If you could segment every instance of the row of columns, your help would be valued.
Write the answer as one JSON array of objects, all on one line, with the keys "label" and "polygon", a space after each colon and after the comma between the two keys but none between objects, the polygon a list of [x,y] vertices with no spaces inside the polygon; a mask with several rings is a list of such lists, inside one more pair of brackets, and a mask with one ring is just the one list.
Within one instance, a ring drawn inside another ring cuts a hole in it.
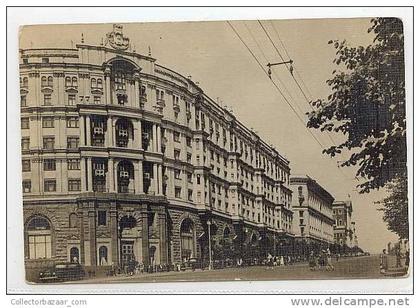
[{"label": "row of columns", "polygon": [[[86,146],[91,146],[92,144],[91,115],[81,115],[79,119],[79,123],[81,140],[81,145]],[[115,134],[116,130],[116,118],[111,116],[107,118],[107,127],[106,142],[106,146],[110,147],[115,146],[116,142],[116,138]],[[157,153],[161,153],[161,130],[159,124],[153,123],[152,126],[152,136],[151,140],[152,144],[151,151]],[[134,133],[133,144],[133,148],[138,149],[142,149],[142,125],[140,120],[134,121],[133,128]]]},{"label": "row of columns", "polygon": [[[80,162],[81,178],[81,183],[82,191],[87,192],[93,191],[93,178],[94,174],[92,166],[92,157],[82,157]],[[116,163],[114,158],[108,158],[108,171],[106,175],[106,186],[109,192],[117,192],[118,176],[118,164]],[[134,164],[134,192],[138,194],[143,194],[144,192],[143,177],[144,173],[143,168],[143,161],[135,161]],[[163,181],[162,168],[162,164],[158,163],[153,163],[153,176],[152,183],[153,191],[158,195],[162,195],[163,191],[162,187]]]},{"label": "row of columns", "polygon": [[[80,260],[82,264],[86,264],[88,260],[86,260],[86,248],[88,248],[89,254],[88,254],[90,266],[97,265],[99,261],[97,257],[97,248],[96,223],[97,218],[95,205],[95,201],[90,201],[79,209],[80,213],[79,218],[80,216],[81,235],[80,240]],[[120,260],[120,247],[118,221],[117,205],[115,201],[112,201],[109,208],[111,243],[111,248],[107,259],[114,264],[119,264]],[[149,216],[150,212],[146,204],[141,205],[140,215],[142,246],[142,261],[145,266],[150,265],[150,256],[149,251],[150,247],[149,236]],[[167,222],[167,215],[164,209],[157,210],[158,222],[160,261],[161,264],[168,264],[168,245]],[[88,230],[85,231],[84,217],[87,217],[87,222]]]}]

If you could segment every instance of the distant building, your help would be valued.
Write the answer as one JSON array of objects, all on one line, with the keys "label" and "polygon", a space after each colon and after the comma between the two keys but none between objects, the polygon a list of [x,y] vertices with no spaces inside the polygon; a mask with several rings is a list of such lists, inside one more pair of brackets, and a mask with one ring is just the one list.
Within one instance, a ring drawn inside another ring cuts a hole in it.
[{"label": "distant building", "polygon": [[335,223],[334,224],[334,242],[339,245],[338,251],[345,252],[350,249],[354,247],[358,246],[358,242],[356,232],[355,223],[352,219],[353,208],[352,205],[352,201],[348,200],[349,201],[335,201],[333,204],[333,215]]},{"label": "distant building", "polygon": [[334,200],[333,196],[313,179],[308,176],[291,176],[290,183],[293,192],[292,207],[294,213],[293,224],[293,232],[295,233],[296,251],[298,254],[307,256],[310,251],[318,252],[320,250],[328,247],[333,244],[334,238],[333,228],[334,224],[332,205]]}]

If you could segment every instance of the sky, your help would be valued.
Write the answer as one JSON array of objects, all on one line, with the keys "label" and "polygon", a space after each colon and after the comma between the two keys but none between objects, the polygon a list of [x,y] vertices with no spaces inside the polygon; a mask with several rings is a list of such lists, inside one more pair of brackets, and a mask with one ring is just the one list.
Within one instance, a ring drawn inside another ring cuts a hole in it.
[{"label": "sky", "polygon": [[[346,200],[350,197],[353,202],[353,214],[360,247],[371,252],[380,252],[389,241],[395,241],[397,236],[388,231],[375,202],[382,199],[386,194],[384,190],[374,191],[368,194],[359,194],[356,188],[355,168],[337,168],[338,161],[344,160],[345,156],[332,159],[322,153],[322,148],[302,122],[306,120],[305,113],[312,109],[284,65],[273,67],[273,79],[289,102],[280,94],[246,48],[226,22],[203,22],[139,23],[124,24],[123,34],[130,38],[131,45],[138,53],[147,54],[149,47],[157,63],[176,71],[185,76],[191,75],[193,80],[211,97],[221,105],[232,109],[236,117],[248,127],[255,129],[266,142],[275,146],[279,152],[289,160],[292,174],[307,174],[313,178],[334,196],[336,200]],[[293,60],[294,74],[308,99],[325,98],[331,93],[325,81],[330,78],[335,67],[333,61],[335,54],[334,48],[328,44],[328,40],[345,40],[351,45],[355,46],[371,44],[373,37],[366,32],[370,25],[370,19],[352,19],[265,20],[261,21],[283,58]],[[82,32],[86,44],[99,45],[105,34],[112,31],[112,24],[31,26],[21,29],[20,48],[73,47],[81,41]],[[264,67],[269,62],[273,63],[282,61],[257,20],[230,22]],[[332,134],[328,136],[315,130],[311,130],[324,147],[331,146],[333,141],[337,145],[344,137]]]}]

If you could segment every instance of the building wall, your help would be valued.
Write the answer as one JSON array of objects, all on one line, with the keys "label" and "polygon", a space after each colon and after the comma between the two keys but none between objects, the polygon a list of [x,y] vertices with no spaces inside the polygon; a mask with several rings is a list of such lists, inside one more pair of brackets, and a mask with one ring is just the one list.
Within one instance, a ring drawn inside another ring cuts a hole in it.
[{"label": "building wall", "polygon": [[[120,253],[115,247],[115,236],[120,222],[119,211],[124,212],[124,203],[127,199],[132,213],[140,204],[164,208],[166,220],[174,223],[167,231],[172,237],[169,241],[174,260],[179,260],[179,238],[177,229],[181,215],[190,215],[196,227],[196,234],[205,228],[203,217],[217,221],[241,222],[257,228],[267,228],[273,232],[292,232],[292,192],[289,187],[290,170],[288,161],[252,131],[243,126],[232,113],[219,106],[188,78],[157,64],[155,58],[138,54],[129,49],[117,49],[107,45],[94,46],[82,43],[74,49],[29,49],[20,51],[23,189],[25,215],[29,218],[55,205],[58,210],[50,220],[56,236],[54,257],[58,260],[68,259],[68,247],[64,244],[69,234],[77,241],[77,233],[91,242],[83,239],[80,243],[85,265],[98,264],[98,257],[93,251],[97,242],[113,251],[113,259]],[[105,227],[95,227],[94,217],[101,208],[111,216],[110,204],[115,204],[112,213],[117,219]],[[69,213],[79,207],[81,225],[73,230],[64,227]],[[91,210],[84,209],[85,202],[94,204]],[[164,249],[156,238],[157,251]],[[144,233],[140,226],[137,232]]]},{"label": "building wall", "polygon": [[332,209],[333,197],[314,180],[307,176],[292,176],[291,181],[291,186],[293,193],[293,209],[294,213],[293,226],[293,232],[298,236],[304,238],[312,238],[327,243],[332,243],[334,238],[333,229],[334,222]]}]

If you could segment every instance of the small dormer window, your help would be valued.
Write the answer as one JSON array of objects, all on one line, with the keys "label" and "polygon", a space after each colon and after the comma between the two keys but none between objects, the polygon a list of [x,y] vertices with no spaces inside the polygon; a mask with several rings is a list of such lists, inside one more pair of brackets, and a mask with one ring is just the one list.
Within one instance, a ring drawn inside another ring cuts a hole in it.
[{"label": "small dormer window", "polygon": [[29,63],[28,58],[23,58],[23,64],[28,64]]},{"label": "small dormer window", "polygon": [[42,58],[42,63],[44,64],[48,64],[49,62],[49,58]]}]

